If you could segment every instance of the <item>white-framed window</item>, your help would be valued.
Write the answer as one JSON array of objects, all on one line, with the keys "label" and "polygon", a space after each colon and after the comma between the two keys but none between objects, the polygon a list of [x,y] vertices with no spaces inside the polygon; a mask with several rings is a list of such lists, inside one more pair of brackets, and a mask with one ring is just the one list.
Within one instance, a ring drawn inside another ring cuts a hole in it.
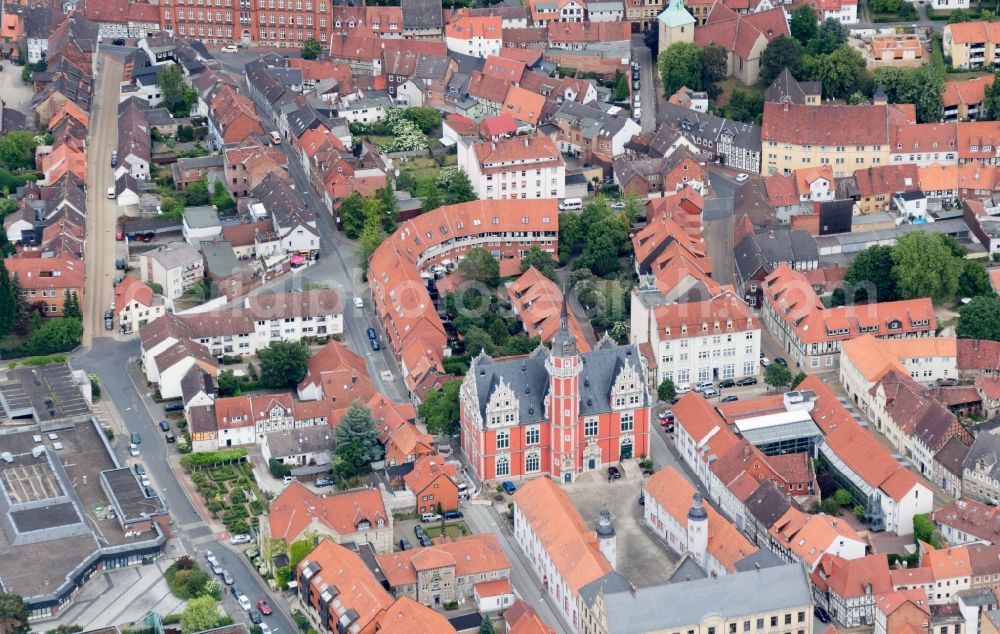
[{"label": "white-framed window", "polygon": [[540,441],[540,428],[537,426],[533,426],[527,428],[525,432],[525,443],[529,445],[538,444]]},{"label": "white-framed window", "polygon": [[584,435],[587,437],[596,436],[598,433],[598,423],[597,419],[591,418],[585,420],[584,427]]},{"label": "white-framed window", "polygon": [[496,459],[495,469],[497,477],[504,476],[508,476],[510,473],[510,465],[509,458],[505,456],[501,456]]},{"label": "white-framed window", "polygon": [[526,454],[525,461],[525,472],[528,473],[536,472],[540,470],[540,455],[538,451],[531,451]]},{"label": "white-framed window", "polygon": [[496,435],[497,449],[508,449],[510,445],[510,440],[509,431],[498,431]]},{"label": "white-framed window", "polygon": [[620,415],[621,427],[621,431],[624,432],[632,431],[634,428],[634,412],[625,412]]}]

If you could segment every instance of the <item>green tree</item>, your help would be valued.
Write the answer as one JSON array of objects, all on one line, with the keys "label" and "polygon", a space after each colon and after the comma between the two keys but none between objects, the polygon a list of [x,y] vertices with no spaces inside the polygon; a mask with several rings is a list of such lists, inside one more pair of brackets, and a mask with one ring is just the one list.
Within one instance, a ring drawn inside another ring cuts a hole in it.
[{"label": "green tree", "polygon": [[794,389],[798,387],[802,382],[808,378],[805,372],[801,371],[793,377],[790,383],[790,389]]},{"label": "green tree", "polygon": [[291,469],[279,460],[273,458],[269,458],[268,465],[271,475],[277,479],[281,479],[291,474]]},{"label": "green tree", "polygon": [[803,51],[803,47],[798,40],[784,35],[780,35],[768,43],[761,56],[760,65],[760,81],[765,85],[770,85],[786,67],[794,75],[798,74],[801,68]]},{"label": "green tree", "polygon": [[581,221],[581,216],[572,212],[560,212],[559,217],[559,259],[562,264],[566,264],[571,256],[577,249],[580,244],[583,240],[583,235]]},{"label": "green tree", "polygon": [[424,134],[429,134],[437,129],[441,122],[441,114],[438,109],[430,107],[408,107],[403,112],[403,117],[409,120],[418,126]]},{"label": "green tree", "polygon": [[207,177],[203,177],[201,180],[190,183],[187,188],[186,193],[186,206],[201,206],[210,203],[210,195],[207,181]]},{"label": "green tree", "polygon": [[1000,296],[981,295],[972,298],[970,302],[959,309],[959,318],[956,328],[956,334],[959,338],[972,339],[982,339],[1000,341]]},{"label": "green tree", "polygon": [[18,594],[0,592],[0,634],[28,634],[31,630],[28,621],[29,613],[27,605]]},{"label": "green tree", "polygon": [[334,451],[334,471],[341,479],[347,479],[370,472],[370,464],[364,460],[364,452],[361,447],[356,441],[351,443],[339,444]]},{"label": "green tree", "polygon": [[356,191],[353,192],[340,200],[338,211],[338,215],[346,236],[348,238],[353,240],[358,239],[365,224],[365,199]]},{"label": "green tree", "polygon": [[994,80],[992,84],[986,88],[985,93],[984,107],[985,111],[985,118],[992,120],[1000,120],[1000,80],[1000,71],[994,73]]},{"label": "green tree", "polygon": [[218,603],[212,596],[202,596],[188,600],[187,604],[181,614],[181,627],[184,632],[200,632],[215,628],[221,620],[221,615],[218,608]]},{"label": "green tree", "polygon": [[82,320],[83,316],[76,292],[71,292],[68,290],[64,290],[63,316],[67,318]]},{"label": "green tree", "polygon": [[819,19],[815,11],[811,5],[807,4],[802,4],[794,9],[791,13],[790,22],[790,32],[792,37],[799,41],[804,47],[817,35],[818,23]]},{"label": "green tree", "polygon": [[674,383],[671,379],[664,379],[657,388],[657,395],[659,400],[670,403],[673,402],[676,397],[676,391]]},{"label": "green tree", "polygon": [[176,116],[187,113],[187,103],[185,99],[185,87],[182,75],[178,66],[174,64],[165,64],[157,73],[157,84],[162,96],[161,104]]},{"label": "green tree", "polygon": [[629,84],[628,77],[618,69],[615,70],[615,93],[614,97],[615,101],[626,101],[629,97]]},{"label": "green tree", "polygon": [[495,630],[493,626],[492,621],[488,615],[482,619],[478,634],[495,634]]},{"label": "green tree", "polygon": [[424,213],[435,210],[444,204],[444,196],[438,187],[434,186],[428,190],[421,196],[422,202],[421,209]]},{"label": "green tree", "polygon": [[467,280],[481,283],[491,288],[495,287],[499,280],[499,262],[491,253],[479,247],[467,251],[457,268]]},{"label": "green tree", "polygon": [[947,22],[951,24],[970,21],[971,17],[967,10],[961,9],[955,9],[949,14]]},{"label": "green tree", "polygon": [[445,187],[444,197],[446,204],[452,205],[470,201],[477,200],[478,197],[473,188],[468,176],[463,170],[460,170],[450,178]]},{"label": "green tree", "polygon": [[384,449],[379,442],[377,425],[369,407],[359,401],[355,401],[341,418],[335,432],[335,439],[338,445],[355,443],[361,450],[365,463],[381,460],[384,454]]},{"label": "green tree", "polygon": [[739,90],[734,90],[730,96],[729,102],[721,109],[724,116],[731,119],[748,123],[760,124],[762,120],[764,105],[764,98],[763,93],[758,92],[750,93]]},{"label": "green tree", "polygon": [[856,91],[848,97],[848,105],[866,105],[870,104],[870,100],[862,91]]},{"label": "green tree", "polygon": [[918,121],[927,123],[940,121],[942,116],[944,83],[942,74],[932,64],[915,68],[908,68],[889,67],[877,69],[873,75],[873,85],[880,85],[884,88],[889,103],[913,103],[916,107]]},{"label": "green tree", "polygon": [[220,372],[217,378],[217,385],[220,396],[226,397],[239,395],[244,381],[241,377],[237,377],[231,369],[227,369]]},{"label": "green tree", "polygon": [[720,81],[726,78],[728,63],[728,54],[725,49],[720,46],[713,44],[709,44],[701,49],[701,70],[700,79],[702,88],[710,93],[710,96],[714,98],[719,91],[715,84]]},{"label": "green tree", "polygon": [[294,386],[306,376],[309,355],[308,346],[303,342],[275,341],[265,348],[258,351],[261,380],[266,387],[276,388]]},{"label": "green tree", "polygon": [[870,301],[894,301],[897,297],[893,265],[892,247],[880,245],[876,245],[868,248],[858,254],[845,272],[845,281],[855,288],[873,288],[877,296],[866,298]]},{"label": "green tree", "polygon": [[14,328],[18,299],[14,294],[14,290],[10,275],[2,259],[0,259],[0,335],[6,335],[13,332]]},{"label": "green tree", "polygon": [[954,256],[940,234],[929,234],[921,231],[911,233],[899,239],[892,251],[893,273],[900,298],[907,299],[930,296],[935,302],[947,301],[955,297],[963,267],[962,260]]},{"label": "green tree", "polygon": [[817,58],[813,69],[814,79],[823,82],[823,88],[824,96],[835,98],[846,98],[856,90],[858,86],[866,85],[869,80],[865,61],[860,52],[848,45],[843,45],[831,53]]},{"label": "green tree", "polygon": [[418,407],[418,413],[425,423],[428,433],[439,435],[453,435],[459,432],[459,392],[462,380],[456,379],[447,382],[437,389],[429,391]]},{"label": "green tree", "polygon": [[835,18],[827,18],[818,27],[815,38],[810,41],[807,46],[808,52],[813,55],[827,55],[832,53],[847,43],[847,40],[850,33],[849,28]]},{"label": "green tree", "polygon": [[933,537],[935,530],[934,524],[927,514],[918,514],[913,517],[914,539],[915,542],[922,542],[934,545],[935,543]]},{"label": "green tree", "polygon": [[0,220],[13,213],[19,209],[19,202],[13,199],[0,199]]},{"label": "green tree", "polygon": [[521,263],[521,273],[526,272],[529,268],[534,267],[541,273],[558,284],[558,279],[556,275],[556,263],[551,254],[541,249],[537,246],[533,246],[529,251],[522,256]]},{"label": "green tree", "polygon": [[853,504],[853,498],[851,494],[847,489],[839,488],[834,493],[833,498],[837,505],[841,507],[849,506]]},{"label": "green tree", "polygon": [[210,200],[211,203],[218,211],[223,212],[235,209],[236,205],[235,201],[229,191],[218,181],[214,181],[212,187],[212,194]]},{"label": "green tree", "polygon": [[83,631],[83,627],[79,625],[75,624],[66,625],[64,624],[53,629],[47,630],[45,634],[75,634]]},{"label": "green tree", "polygon": [[380,188],[375,192],[374,196],[378,202],[380,216],[383,230],[389,233],[394,232],[397,227],[399,215],[399,207],[392,184],[388,183],[387,185]]},{"label": "green tree", "polygon": [[321,52],[321,46],[319,42],[313,38],[310,37],[304,41],[302,49],[302,58],[308,60],[313,60],[317,59]]},{"label": "green tree", "polygon": [[778,363],[772,363],[766,368],[764,380],[767,385],[776,388],[780,388],[789,385],[792,378],[789,369],[783,365]]},{"label": "green tree", "polygon": [[700,49],[695,44],[687,42],[675,42],[659,54],[657,62],[664,87],[665,95],[670,96],[682,87],[686,86],[694,90],[702,90],[702,57]]},{"label": "green tree", "polygon": [[15,130],[0,136],[0,165],[11,172],[26,169],[33,169],[35,165],[35,150],[38,144],[34,136],[28,132]]},{"label": "green tree", "polygon": [[377,220],[368,219],[365,224],[363,229],[359,237],[359,247],[358,251],[359,263],[363,269],[367,269],[368,261],[373,253],[386,238],[386,234],[381,225]]},{"label": "green tree", "polygon": [[962,270],[959,279],[958,296],[963,298],[994,294],[987,270],[983,264],[975,261],[962,259]]},{"label": "green tree", "polygon": [[46,320],[41,325],[33,329],[26,345],[26,350],[29,354],[40,355],[69,351],[78,346],[83,333],[82,321],[76,319],[64,317]]}]

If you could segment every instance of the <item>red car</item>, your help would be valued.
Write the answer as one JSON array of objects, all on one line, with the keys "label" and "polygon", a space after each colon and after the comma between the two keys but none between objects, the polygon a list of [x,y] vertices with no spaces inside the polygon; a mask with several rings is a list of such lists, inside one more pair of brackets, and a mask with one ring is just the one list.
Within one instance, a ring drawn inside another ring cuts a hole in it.
[{"label": "red car", "polygon": [[118,231],[120,232],[116,232],[115,240],[120,241],[124,240],[125,236],[124,232]]},{"label": "red car", "polygon": [[262,599],[257,602],[257,607],[261,614],[267,616],[272,614],[272,609],[269,605],[265,599]]}]

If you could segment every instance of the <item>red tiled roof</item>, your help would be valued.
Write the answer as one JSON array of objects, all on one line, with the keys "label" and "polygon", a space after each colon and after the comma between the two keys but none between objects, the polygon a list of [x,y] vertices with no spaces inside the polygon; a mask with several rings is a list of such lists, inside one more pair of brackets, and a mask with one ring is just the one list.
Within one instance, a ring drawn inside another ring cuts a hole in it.
[{"label": "red tiled roof", "polygon": [[381,496],[376,489],[364,489],[331,495],[318,495],[309,490],[305,485],[296,480],[289,484],[270,504],[267,519],[271,537],[290,543],[296,540],[308,529],[330,531],[339,536],[349,536],[367,528],[360,526],[366,521],[373,530],[381,520],[386,526],[392,521],[387,513]]},{"label": "red tiled roof", "polygon": [[986,89],[992,85],[994,78],[992,74],[960,81],[946,81],[942,98],[944,108],[956,107],[961,104],[972,105],[982,104],[984,102]]},{"label": "red tiled roof", "polygon": [[127,276],[115,288],[115,310],[116,314],[121,312],[130,302],[135,301],[141,306],[150,307],[152,304],[154,294],[151,288],[137,277],[131,276]]},{"label": "red tiled roof", "polygon": [[55,289],[60,293],[64,290],[71,290],[76,289],[81,292],[84,284],[84,262],[78,258],[67,256],[60,256],[49,258],[20,256],[8,258],[3,261],[11,277],[16,274],[21,288],[25,290],[43,290]]},{"label": "red tiled roof", "polygon": [[390,587],[398,587],[416,583],[418,571],[448,566],[455,566],[455,577],[472,575],[477,576],[497,571],[509,571],[510,563],[503,551],[496,536],[490,532],[465,537],[455,541],[437,544],[432,546],[382,554],[376,557]]},{"label": "red tiled roof", "polygon": [[738,14],[721,3],[716,2],[705,24],[695,28],[694,41],[700,47],[714,44],[734,53],[743,60],[748,60],[758,39],[763,38],[769,42],[779,35],[789,36],[789,31],[784,11],[781,7],[747,14]]},{"label": "red tiled roof", "polygon": [[[531,267],[506,289],[513,307],[529,336],[539,336],[543,342],[548,342],[559,331],[563,299],[563,295],[555,283],[533,267]],[[589,347],[579,324],[574,315],[570,314],[567,319],[570,332],[576,337],[580,352],[588,351]]]},{"label": "red tiled roof", "polygon": [[826,105],[822,107],[769,102],[764,105],[763,123],[761,135],[763,140],[808,145],[826,146],[845,145],[888,145],[890,124],[898,118],[900,123],[913,119],[905,107],[880,105],[860,105],[854,106]]},{"label": "red tiled roof", "polygon": [[381,585],[358,555],[329,539],[325,539],[300,562],[296,571],[296,578],[301,578],[303,569],[315,563],[320,569],[309,578],[310,594],[318,598],[327,587],[337,587],[337,600],[331,604],[329,625],[335,624],[340,616],[351,610],[356,616],[350,627],[361,634],[373,634],[376,630],[376,620],[384,617],[395,603],[391,595]]}]

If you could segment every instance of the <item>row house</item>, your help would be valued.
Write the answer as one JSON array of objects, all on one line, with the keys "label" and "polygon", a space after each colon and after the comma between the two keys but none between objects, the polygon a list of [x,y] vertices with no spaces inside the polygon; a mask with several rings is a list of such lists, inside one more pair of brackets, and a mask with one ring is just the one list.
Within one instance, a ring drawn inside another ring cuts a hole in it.
[{"label": "row house", "polygon": [[470,248],[483,247],[501,262],[501,270],[516,266],[523,254],[535,246],[553,255],[558,251],[558,210],[555,200],[521,201],[517,214],[505,213],[502,201],[479,200],[445,207],[418,216],[404,223],[376,249],[368,264],[372,297],[380,322],[385,324],[389,345],[401,363],[404,378],[411,392],[420,393],[427,381],[433,383],[443,375],[441,361],[447,338],[443,324],[435,309],[422,273],[437,265],[445,266],[453,262]]},{"label": "row house", "polygon": [[851,559],[833,555],[824,555],[810,577],[817,605],[823,608],[838,625],[848,628],[872,626],[876,621],[876,597],[894,590],[886,554],[880,553]]},{"label": "row house", "polygon": [[756,125],[733,121],[706,113],[702,113],[677,105],[666,103],[661,106],[658,121],[683,135],[700,150],[705,153],[708,160],[715,161],[732,168],[753,173],[761,173],[761,140],[762,128]]},{"label": "row house", "polygon": [[112,0],[107,2],[93,3],[85,3],[83,9],[83,16],[99,25],[99,33],[102,39],[125,38],[141,38],[160,30],[160,13],[157,5],[144,2],[132,2],[128,0]]},{"label": "row house", "polygon": [[531,23],[537,26],[545,27],[552,22],[581,23],[586,21],[587,11],[587,4],[581,0],[529,0],[528,7],[530,11]]},{"label": "row house", "polygon": [[4,264],[11,277],[16,276],[24,300],[29,304],[39,306],[44,317],[62,317],[65,303],[69,297],[74,296],[82,307],[84,299],[83,293],[84,263],[79,258],[66,255],[60,255],[45,258],[41,252],[25,252],[17,256],[5,259]]},{"label": "row house", "polygon": [[703,502],[700,495],[690,483],[672,467],[667,467],[650,476],[643,485],[644,513],[646,526],[660,536],[679,557],[688,554],[707,573],[714,577],[734,573],[742,560],[756,554],[759,549],[748,541],[735,525],[731,523],[710,505]]},{"label": "row house", "polygon": [[[370,545],[376,554],[391,552],[393,548],[393,516],[386,508],[382,497],[376,489],[363,489],[334,494],[317,494],[300,481],[294,480],[276,497],[270,502],[266,522],[261,522],[261,541],[266,544],[271,539],[283,542],[288,545],[318,533],[336,544]],[[267,440],[296,438],[296,432],[268,435]],[[308,437],[308,429],[297,434],[299,438]]]},{"label": "row house", "polygon": [[287,175],[288,163],[287,155],[273,146],[263,144],[256,138],[251,136],[238,143],[225,146],[222,153],[222,170],[226,187],[235,198],[249,197],[258,185],[270,174]]},{"label": "row house", "polygon": [[807,372],[815,372],[823,368],[829,370],[837,367],[842,343],[868,332],[878,338],[915,338],[932,336],[936,328],[936,320],[931,303],[928,298],[826,308],[819,299],[810,283],[802,273],[792,269],[782,261],[764,281],[761,314],[765,324],[797,367]]},{"label": "row house", "polygon": [[[431,40],[389,39],[382,43],[382,69],[386,77],[386,90],[393,99],[398,99],[397,92],[402,85],[417,76],[418,67],[424,58],[442,58],[447,57],[447,48],[444,42]],[[428,69],[423,69],[426,75]]]},{"label": "row house", "polygon": [[403,37],[410,39],[423,39],[440,40],[444,31],[444,17],[442,7],[431,0],[400,0],[403,28]]},{"label": "row house", "polygon": [[[456,630],[443,615],[405,596],[394,600],[366,564],[359,551],[367,547],[351,544],[351,549],[330,539],[324,539],[295,567],[294,576],[296,591],[292,604],[302,612],[312,627],[318,630],[339,630],[368,634],[378,631],[391,632],[405,626],[407,631],[455,634]],[[368,559],[373,553],[369,550],[363,553]]]},{"label": "row house", "polygon": [[[532,266],[506,288],[512,310],[521,322],[525,332],[531,337],[539,337],[543,343],[547,343],[559,332],[561,308],[563,301],[563,295],[556,283]],[[581,350],[587,352],[589,348],[581,328],[574,315],[569,313],[567,327],[576,338]]]},{"label": "row house", "polygon": [[890,163],[895,164],[915,164],[919,167],[926,167],[936,165],[957,165],[959,160],[958,151],[958,125],[954,123],[925,123],[921,124],[903,123],[892,127],[890,131]]},{"label": "row house", "polygon": [[320,240],[315,217],[300,193],[296,192],[288,181],[276,173],[269,173],[252,191],[253,197],[258,201],[252,205],[254,214],[270,217],[275,232],[279,238],[282,250],[286,253],[301,260],[313,260],[319,252]]},{"label": "row house", "polygon": [[734,262],[737,281],[742,285],[744,299],[754,310],[759,310],[763,305],[765,281],[782,263],[794,270],[806,274],[819,268],[819,250],[815,238],[806,231],[795,229],[783,229],[757,233],[745,221],[737,229],[735,239]]},{"label": "row house", "polygon": [[979,542],[990,544],[1000,543],[1000,508],[969,498],[960,498],[935,511],[932,516],[935,525],[949,545],[961,545]]},{"label": "row house", "polygon": [[944,53],[951,61],[953,67],[967,69],[993,69],[998,62],[997,45],[1000,41],[1000,24],[995,22],[979,21],[973,21],[945,26],[942,36],[942,44]]},{"label": "row house", "polygon": [[119,104],[118,109],[118,142],[117,146],[118,164],[115,170],[116,179],[126,173],[136,180],[147,180],[150,175],[151,147],[151,134],[147,114],[148,106],[139,99],[131,98]]},{"label": "row house", "polygon": [[650,347],[650,356],[655,362],[655,377],[652,384],[659,386],[666,379],[679,386],[689,385],[693,382],[717,381],[758,375],[761,332],[760,324],[744,300],[726,290],[706,300],[681,303],[670,303],[657,288],[643,288],[632,291],[632,302],[630,340],[634,345]]},{"label": "row house", "polygon": [[920,172],[915,164],[898,164],[896,165],[881,165],[855,171],[852,179],[858,193],[854,203],[855,212],[862,215],[888,212],[891,206],[894,196],[899,193],[915,192],[921,190]]},{"label": "row house", "polygon": [[992,74],[965,80],[946,81],[942,97],[944,121],[958,121],[977,120],[984,117],[986,113],[984,107],[986,91],[992,86],[993,78]]},{"label": "row house", "polygon": [[164,31],[203,41],[210,44],[236,43],[283,47],[301,47],[306,38],[326,42],[330,34],[330,7],[325,0],[224,0],[216,0],[211,4],[193,0],[168,0],[159,5],[159,25]]},{"label": "row house", "polygon": [[495,535],[487,533],[479,535],[472,535],[447,543],[380,554],[377,558],[378,567],[385,576],[387,585],[396,597],[409,597],[424,606],[437,607],[443,604],[469,600],[474,597],[476,587],[491,582],[510,579],[510,564]]},{"label": "row house", "polygon": [[561,199],[565,197],[565,161],[553,142],[543,134],[505,139],[495,142],[460,141],[458,145],[458,165],[468,174],[474,189],[481,200],[531,199]]},{"label": "row house", "polygon": [[524,28],[529,26],[530,8],[523,6],[495,5],[489,7],[475,8],[468,8],[464,7],[454,9],[448,18],[450,21],[460,17],[501,17],[501,27],[505,29],[514,28]]},{"label": "row house", "polygon": [[708,175],[695,156],[683,149],[673,153],[667,158],[641,158],[635,159],[619,158],[614,161],[613,168],[614,179],[625,194],[636,196],[641,199],[659,196],[668,196],[688,187],[698,192],[705,192],[708,185]]},{"label": "row house", "polygon": [[580,156],[584,162],[599,161],[606,164],[619,157],[623,156],[629,140],[641,131],[639,124],[623,114],[611,115],[590,103],[582,104],[572,100],[565,100],[552,115],[551,122],[560,130],[553,138],[561,152]]},{"label": "row house", "polygon": [[450,21],[445,29],[444,40],[449,51],[474,57],[484,58],[499,55],[502,45],[502,20],[499,16],[489,17],[466,17],[462,16]]},{"label": "row house", "polygon": [[335,35],[330,38],[330,60],[335,63],[349,65],[354,76],[378,76],[382,74],[382,51],[381,40],[373,36]]},{"label": "row house", "polygon": [[835,558],[847,561],[865,557],[866,544],[863,538],[842,519],[821,514],[815,516],[792,507],[769,529],[771,548],[779,557],[788,562],[802,562],[810,572],[815,573],[822,565],[824,559]]},{"label": "row house", "polygon": [[163,316],[167,310],[164,299],[161,295],[154,293],[150,286],[133,276],[126,276],[122,282],[115,286],[115,307],[114,311],[118,322],[119,331],[126,335],[137,332],[147,324]]},{"label": "row house", "polygon": [[331,32],[336,35],[347,35],[374,36],[380,39],[398,39],[403,37],[402,14],[401,8],[397,6],[368,6],[334,5],[332,9],[331,22]]},{"label": "row house", "polygon": [[832,169],[829,165],[817,167],[797,169],[791,175],[775,174],[768,176],[765,180],[765,186],[770,203],[782,221],[789,222],[791,216],[803,213],[812,213],[814,203],[832,201],[836,195]]},{"label": "row house", "polygon": [[432,56],[422,55],[418,61],[412,77],[401,86],[397,86],[397,96],[396,103],[403,105],[429,107],[440,109],[444,107],[449,83],[459,68],[458,63],[452,58],[445,56]]},{"label": "row house", "polygon": [[979,433],[971,444],[968,452],[962,463],[962,493],[967,497],[990,504],[996,504],[1000,499],[1000,436],[989,433]]},{"label": "row house", "polygon": [[140,254],[139,261],[140,278],[143,282],[159,285],[164,296],[171,300],[178,299],[193,286],[204,278],[203,256],[198,250],[185,242],[172,242]]},{"label": "row house", "polygon": [[219,83],[214,90],[209,93],[209,103],[208,117],[210,134],[218,147],[231,143],[239,143],[254,135],[264,135],[260,121],[260,117],[251,99],[240,93],[238,89],[226,84]]}]

